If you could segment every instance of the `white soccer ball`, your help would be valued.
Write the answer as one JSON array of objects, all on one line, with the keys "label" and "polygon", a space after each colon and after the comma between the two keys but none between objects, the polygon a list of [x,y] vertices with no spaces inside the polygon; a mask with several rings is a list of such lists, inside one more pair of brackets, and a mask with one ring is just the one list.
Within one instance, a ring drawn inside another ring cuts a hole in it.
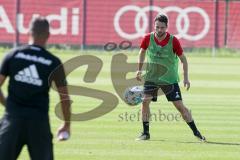
[{"label": "white soccer ball", "polygon": [[125,103],[127,103],[129,105],[133,106],[137,105],[141,103],[144,95],[143,90],[141,86],[132,86],[134,87],[130,87],[125,90],[124,95],[124,99]]},{"label": "white soccer ball", "polygon": [[58,136],[58,140],[60,141],[69,139],[70,136],[68,132],[67,131],[63,131],[59,133]]}]

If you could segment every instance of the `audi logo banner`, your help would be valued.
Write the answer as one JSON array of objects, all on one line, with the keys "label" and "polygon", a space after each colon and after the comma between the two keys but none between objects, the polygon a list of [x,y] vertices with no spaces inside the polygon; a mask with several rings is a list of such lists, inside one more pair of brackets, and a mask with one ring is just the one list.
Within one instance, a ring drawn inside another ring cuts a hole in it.
[{"label": "audi logo banner", "polygon": [[[154,0],[150,1],[132,0],[124,0],[118,1],[106,0],[102,1],[94,0],[73,0],[69,1],[59,0],[44,1],[30,0],[21,0],[19,4],[13,3],[7,0],[0,0],[0,43],[15,43],[17,33],[19,33],[19,40],[22,44],[27,42],[28,25],[31,19],[39,15],[46,16],[50,22],[51,26],[51,32],[52,36],[50,40],[51,44],[88,45],[102,46],[109,42],[131,41],[134,46],[138,46],[141,40],[145,34],[153,30],[153,20],[156,15],[161,12],[167,14],[169,18],[169,24],[168,31],[178,37],[184,47],[210,47],[217,46],[222,47],[226,45],[230,47],[240,47],[240,29],[236,29],[240,27],[240,3],[236,1],[229,4],[229,10],[227,14],[226,9],[226,1],[220,1],[217,7],[214,1],[197,1],[193,0],[185,1],[164,1]],[[216,14],[216,7],[218,10],[218,14]]]},{"label": "audi logo banner", "polygon": [[[203,39],[207,34],[209,32],[210,24],[210,20],[208,15],[205,11],[204,9],[197,7],[187,7],[183,9],[177,6],[170,6],[163,8],[161,8],[157,6],[148,6],[141,8],[137,6],[133,5],[127,5],[125,6],[124,6],[118,10],[114,17],[114,27],[119,36],[120,36],[126,39],[135,39],[143,37],[148,31],[149,33],[148,26],[149,19],[147,13],[145,12],[154,11],[157,13],[164,13],[168,15],[171,12],[176,12],[177,14],[176,20],[174,19],[176,25],[177,34],[174,34],[179,38],[183,38],[190,41],[195,41]],[[136,16],[135,16],[133,21],[135,29],[136,29],[136,33],[127,33],[122,30],[120,26],[121,17],[124,13],[125,14],[132,11],[136,11]],[[200,17],[198,17],[203,19],[204,23],[201,24],[203,29],[199,33],[195,33],[195,35],[190,35],[189,33],[189,29],[191,26],[189,14],[191,14],[192,13],[196,13],[200,15]],[[143,22],[142,27],[140,21],[142,20],[142,21]],[[173,24],[174,26],[174,23],[170,23]]]}]

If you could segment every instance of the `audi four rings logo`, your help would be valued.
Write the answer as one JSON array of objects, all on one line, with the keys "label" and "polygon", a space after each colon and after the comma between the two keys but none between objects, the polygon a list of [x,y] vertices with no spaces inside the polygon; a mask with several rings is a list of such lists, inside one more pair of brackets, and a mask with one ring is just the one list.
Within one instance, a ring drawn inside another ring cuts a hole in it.
[{"label": "audi four rings logo", "polygon": [[[210,22],[208,14],[201,8],[192,6],[193,7],[188,7],[183,9],[176,6],[170,6],[163,8],[161,8],[157,6],[148,6],[141,8],[137,6],[133,5],[128,5],[119,9],[115,15],[114,20],[114,27],[117,33],[123,38],[131,40],[139,38],[144,36],[146,33],[148,26],[148,17],[146,13],[148,11],[154,11],[158,13],[163,13],[167,14],[169,12],[177,12],[178,14],[177,18],[176,19],[176,28],[178,33],[176,36],[179,38],[183,38],[190,41],[196,41],[201,39],[205,37],[208,32],[210,27]],[[130,11],[134,11],[137,12],[134,22],[136,33],[128,33],[124,32],[120,26],[120,19],[123,14]],[[187,34],[190,26],[190,20],[188,16],[190,12],[200,14],[204,21],[204,26],[202,30],[198,34],[194,35]],[[140,24],[140,19],[143,23],[141,28]],[[182,20],[183,22],[183,27],[181,24]]]}]

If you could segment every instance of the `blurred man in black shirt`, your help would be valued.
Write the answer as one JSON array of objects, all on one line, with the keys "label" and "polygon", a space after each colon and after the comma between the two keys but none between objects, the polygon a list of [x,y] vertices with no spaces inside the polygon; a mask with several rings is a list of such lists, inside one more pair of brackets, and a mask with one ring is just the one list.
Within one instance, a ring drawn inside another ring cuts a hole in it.
[{"label": "blurred man in black shirt", "polygon": [[[69,101],[62,101],[63,100],[69,99],[68,93],[66,87],[65,73],[60,59],[48,52],[44,47],[49,37],[49,23],[44,17],[37,17],[32,23],[30,29],[30,45],[19,47],[9,52],[5,57],[0,68],[0,101],[5,107],[5,113],[0,123],[0,160],[16,160],[21,151],[22,147],[26,144],[32,160],[53,160],[53,154],[52,135],[50,127],[48,114],[49,108],[49,83],[54,82],[58,89],[62,105],[62,110],[65,121],[58,131],[58,133],[63,131],[70,132],[70,105]],[[1,90],[1,88],[7,76],[9,77],[8,96],[6,100]],[[52,73],[58,67],[57,71],[53,76]]]}]

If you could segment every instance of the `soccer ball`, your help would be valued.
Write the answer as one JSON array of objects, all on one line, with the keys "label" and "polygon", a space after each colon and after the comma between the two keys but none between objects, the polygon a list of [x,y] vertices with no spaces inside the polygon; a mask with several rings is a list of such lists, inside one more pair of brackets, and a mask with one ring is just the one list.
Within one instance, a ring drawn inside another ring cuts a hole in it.
[{"label": "soccer ball", "polygon": [[125,90],[124,95],[124,99],[125,103],[127,103],[129,105],[134,106],[140,104],[142,102],[143,94],[144,96],[142,87],[138,86],[132,86],[134,87],[130,87]]}]

